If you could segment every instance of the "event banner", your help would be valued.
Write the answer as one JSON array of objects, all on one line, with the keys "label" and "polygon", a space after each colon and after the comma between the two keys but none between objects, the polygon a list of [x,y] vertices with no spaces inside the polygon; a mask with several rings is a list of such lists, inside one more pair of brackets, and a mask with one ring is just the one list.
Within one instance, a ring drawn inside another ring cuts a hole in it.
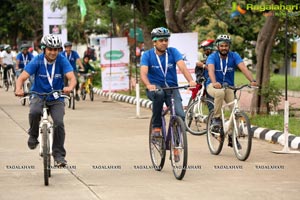
[{"label": "event banner", "polygon": [[57,0],[44,0],[43,3],[43,33],[44,35],[49,34],[56,34],[61,37],[63,44],[67,41],[67,30],[66,26],[67,18],[67,8],[65,7],[61,8],[63,9],[55,8],[53,11],[52,7],[52,4]]},{"label": "event banner", "polygon": [[[169,41],[169,47],[174,47],[178,49],[181,54],[182,54],[187,67],[190,72],[195,80],[195,75],[194,71],[196,64],[197,60],[198,42],[198,33],[194,32],[196,33],[172,33],[170,38]],[[187,106],[189,100],[191,96],[191,91],[187,90],[181,90],[180,93],[181,93],[183,106]],[[177,68],[178,81],[179,85],[187,85],[188,83],[185,78],[181,71]]]},{"label": "event banner", "polygon": [[129,49],[128,42],[126,37],[122,37],[118,38],[101,38],[100,41],[101,68],[102,78],[102,91],[112,91],[129,90],[129,77],[128,73],[129,57]]}]

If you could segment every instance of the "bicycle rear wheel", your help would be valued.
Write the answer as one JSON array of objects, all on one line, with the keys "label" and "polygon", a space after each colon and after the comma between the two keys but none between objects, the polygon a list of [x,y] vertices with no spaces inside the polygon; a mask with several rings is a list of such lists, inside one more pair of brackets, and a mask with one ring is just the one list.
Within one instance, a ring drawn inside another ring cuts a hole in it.
[{"label": "bicycle rear wheel", "polygon": [[152,119],[150,120],[149,133],[149,145],[150,155],[153,166],[156,171],[160,171],[163,169],[165,161],[166,149],[165,140],[163,136],[163,134],[161,131],[161,138],[155,138],[155,140],[152,136]]},{"label": "bicycle rear wheel", "polygon": [[85,100],[86,98],[86,91],[84,87],[81,92],[82,100]]},{"label": "bicycle rear wheel", "polygon": [[214,103],[209,99],[205,98],[201,100],[199,98],[198,100],[191,103],[188,107],[185,114],[185,125],[187,129],[191,134],[196,135],[201,135],[206,134],[207,130],[207,120],[209,113],[209,109],[208,105],[214,105]]},{"label": "bicycle rear wheel", "polygon": [[89,90],[90,94],[89,92],[90,100],[93,101],[94,99],[94,95],[93,86],[91,85],[89,85]]},{"label": "bicycle rear wheel", "polygon": [[214,155],[218,155],[221,151],[223,146],[225,136],[224,138],[224,135],[223,128],[221,127],[219,128],[213,127],[212,123],[212,119],[214,114],[214,111],[211,111],[208,117],[207,124],[207,141],[210,152]]},{"label": "bicycle rear wheel", "polygon": [[248,116],[243,112],[239,112],[235,114],[235,128],[234,128],[232,140],[233,144],[233,148],[236,156],[239,160],[244,161],[249,157],[252,145],[252,133]]},{"label": "bicycle rear wheel", "polygon": [[49,183],[50,172],[51,168],[50,163],[50,147],[48,137],[48,131],[47,124],[43,124],[42,128],[42,132],[43,142],[42,141],[43,149],[43,156],[44,174],[44,184],[47,186]]},{"label": "bicycle rear wheel", "polygon": [[185,174],[187,166],[188,150],[187,144],[187,140],[184,122],[183,121],[180,117],[176,116],[172,122],[172,139],[170,143],[171,149],[170,147],[171,162],[173,169],[173,173],[177,180],[182,180]]}]

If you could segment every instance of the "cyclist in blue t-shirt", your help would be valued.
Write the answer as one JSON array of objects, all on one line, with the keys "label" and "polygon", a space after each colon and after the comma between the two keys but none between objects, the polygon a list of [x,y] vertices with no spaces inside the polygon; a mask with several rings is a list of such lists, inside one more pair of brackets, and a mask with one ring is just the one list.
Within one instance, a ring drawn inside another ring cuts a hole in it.
[{"label": "cyclist in blue t-shirt", "polygon": [[[157,88],[162,88],[167,87],[178,86],[178,82],[177,78],[176,67],[177,66],[183,74],[191,87],[196,86],[196,82],[194,81],[185,64],[182,55],[176,48],[168,47],[168,39],[170,36],[169,30],[163,27],[153,29],[151,33],[151,37],[153,42],[154,48],[144,52],[141,61],[141,70],[140,68],[141,79],[147,88],[146,92],[149,99],[153,101],[152,111],[152,115],[153,119],[152,123],[153,131],[152,135],[157,138],[160,134],[162,124],[161,119],[161,115],[163,107],[164,101],[168,105],[170,105],[170,95],[166,93],[162,90],[156,91]],[[175,89],[174,93],[176,114],[184,119],[185,115],[183,110],[182,101],[179,91]]]},{"label": "cyclist in blue t-shirt", "polygon": [[[62,55],[66,57],[69,61],[73,68],[73,70],[77,80],[77,84],[75,90],[76,88],[76,93],[75,97],[78,102],[80,99],[79,95],[78,94],[79,87],[78,74],[77,64],[79,65],[80,69],[82,69],[83,71],[84,68],[80,58],[77,52],[73,50],[72,49],[72,43],[70,42],[66,42],[64,45],[65,50],[61,52]],[[68,83],[66,79],[65,80],[65,85],[69,84]]]},{"label": "cyclist in blue t-shirt", "polygon": [[24,44],[22,45],[21,46],[21,51],[18,55],[17,53],[16,60],[16,68],[15,66],[17,77],[18,77],[23,70],[24,68],[34,57],[28,50],[29,48],[29,46],[25,44]]},{"label": "cyclist in blue t-shirt", "polygon": [[[223,90],[222,87],[223,84],[226,83],[231,86],[234,86],[234,77],[235,71],[238,67],[241,71],[250,82],[251,85],[255,86],[257,85],[255,79],[253,79],[251,72],[248,70],[239,54],[235,52],[229,51],[231,42],[230,36],[226,35],[219,35],[216,40],[217,51],[209,55],[205,63],[208,65],[208,73],[209,77],[206,83],[207,85],[207,91],[214,99],[214,111],[213,126],[221,126],[221,109],[223,101],[230,102],[234,100],[234,95],[232,89],[227,89]],[[229,142],[229,146],[232,146],[231,140]]]},{"label": "cyclist in blue t-shirt", "polygon": [[[57,35],[44,35],[41,41],[41,46],[44,52],[37,56],[29,63],[25,67],[23,71],[17,80],[15,96],[23,96],[24,94],[22,87],[23,83],[32,75],[35,75],[35,79],[31,90],[40,93],[48,93],[54,90],[63,90],[64,93],[70,93],[76,85],[76,79],[72,67],[68,61],[64,56],[60,55],[58,50],[62,45],[61,40]],[[64,147],[65,135],[64,122],[63,120],[65,112],[64,98],[58,98],[54,95],[47,99],[47,105],[54,124],[54,137],[52,149],[55,162],[57,166],[65,166],[67,161],[65,159],[66,152]],[[39,123],[41,116],[43,104],[39,96],[33,96],[30,103],[29,122],[30,126],[29,133],[28,145],[30,149],[35,149],[38,144],[38,137]],[[69,85],[64,88],[64,76],[66,76],[69,81]]]}]

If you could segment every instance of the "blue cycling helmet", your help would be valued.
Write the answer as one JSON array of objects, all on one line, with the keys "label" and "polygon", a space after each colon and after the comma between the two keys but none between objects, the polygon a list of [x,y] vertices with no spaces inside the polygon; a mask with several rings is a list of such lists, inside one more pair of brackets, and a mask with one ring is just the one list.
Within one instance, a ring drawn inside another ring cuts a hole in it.
[{"label": "blue cycling helmet", "polygon": [[156,28],[151,31],[151,37],[152,41],[156,41],[163,38],[168,38],[170,37],[170,33],[168,29],[163,27],[158,27],[160,28]]}]

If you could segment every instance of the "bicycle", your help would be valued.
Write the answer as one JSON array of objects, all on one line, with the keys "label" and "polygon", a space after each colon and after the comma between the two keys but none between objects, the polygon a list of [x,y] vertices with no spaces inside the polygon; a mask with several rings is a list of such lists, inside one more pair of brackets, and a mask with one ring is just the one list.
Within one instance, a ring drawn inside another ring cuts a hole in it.
[{"label": "bicycle", "polygon": [[4,85],[4,70],[2,66],[0,64],[0,87],[1,89]]},{"label": "bicycle", "polygon": [[69,100],[68,105],[68,107],[73,109],[74,111],[75,109],[75,100],[76,102],[75,97],[76,93],[76,89],[74,88],[72,92],[70,94],[68,102]]},{"label": "bicycle", "polygon": [[7,81],[4,82],[5,91],[8,91],[10,85],[12,88],[14,92],[16,88],[16,83],[15,76],[13,70],[13,68],[11,68],[7,70]]},{"label": "bicycle", "polygon": [[[29,79],[26,79],[26,80],[23,85],[23,89],[24,93],[29,93],[31,87],[31,83]],[[26,104],[26,99],[28,98],[22,98],[21,101],[21,105],[25,106]],[[19,75],[22,73],[23,69],[18,69],[17,71],[16,69],[16,74],[20,74]]]},{"label": "bicycle", "polygon": [[[167,109],[162,111],[162,122],[161,137],[157,138],[152,138],[152,118],[150,122],[149,135],[149,143],[150,155],[153,166],[156,171],[161,171],[163,167],[165,162],[166,150],[170,150],[170,156],[171,164],[173,168],[173,173],[177,180],[181,180],[184,176],[186,171],[188,155],[187,137],[184,123],[181,117],[177,116],[176,117],[174,99],[173,94],[173,90],[184,88],[186,89],[190,86],[182,86],[178,87],[161,88],[163,89],[161,90],[170,91],[171,95],[171,105]],[[167,126],[165,117],[170,110],[170,117],[168,131],[167,133]],[[178,159],[176,161],[175,155]]]},{"label": "bicycle", "polygon": [[86,99],[86,95],[89,95],[91,101],[95,100],[94,99],[94,94],[92,82],[92,78],[95,73],[96,72],[92,72],[92,73],[81,74],[79,75],[83,77],[85,81],[83,83],[83,87],[81,89],[81,96],[84,101]]},{"label": "bicycle", "polygon": [[[239,107],[237,95],[237,91],[242,89],[246,87],[253,88],[257,88],[247,84],[239,87],[231,86],[227,85],[223,85],[224,89],[228,88],[234,90],[234,101],[222,105],[221,112],[221,118],[222,122],[221,126],[216,126],[212,125],[212,119],[214,115],[213,109],[208,116],[207,127],[208,127],[207,134],[207,138],[208,146],[210,151],[213,155],[217,155],[221,152],[226,135],[228,135],[228,140],[232,139],[233,149],[236,156],[239,160],[244,161],[249,157],[251,151],[252,143],[252,137],[253,133],[252,133],[250,125],[250,121],[248,117],[245,112],[241,111]],[[232,106],[233,104],[233,108],[230,114],[229,120],[225,122],[225,116],[224,112],[226,107]],[[232,131],[232,136],[229,135]]]},{"label": "bicycle", "polygon": [[205,97],[205,81],[206,81],[204,77],[201,77],[197,82],[197,86],[193,90],[199,91],[195,95],[193,94],[190,99],[185,114],[185,125],[187,129],[187,131],[191,133],[193,135],[197,135],[197,136],[201,135],[206,134],[207,130],[207,120],[209,113],[213,108],[214,107],[214,103],[212,99]]},{"label": "bicycle", "polygon": [[37,95],[41,97],[43,102],[43,108],[40,122],[39,127],[39,137],[38,137],[40,145],[39,152],[40,156],[43,157],[44,180],[44,182],[45,186],[49,185],[49,177],[51,177],[51,156],[52,152],[53,136],[53,122],[49,119],[48,108],[46,102],[46,100],[49,96],[54,95],[58,97],[69,98],[69,96],[62,94],[62,90],[54,90],[48,93],[40,93],[33,91],[27,92],[29,93],[24,93],[24,97],[22,98],[26,98],[26,96],[33,95]]}]

